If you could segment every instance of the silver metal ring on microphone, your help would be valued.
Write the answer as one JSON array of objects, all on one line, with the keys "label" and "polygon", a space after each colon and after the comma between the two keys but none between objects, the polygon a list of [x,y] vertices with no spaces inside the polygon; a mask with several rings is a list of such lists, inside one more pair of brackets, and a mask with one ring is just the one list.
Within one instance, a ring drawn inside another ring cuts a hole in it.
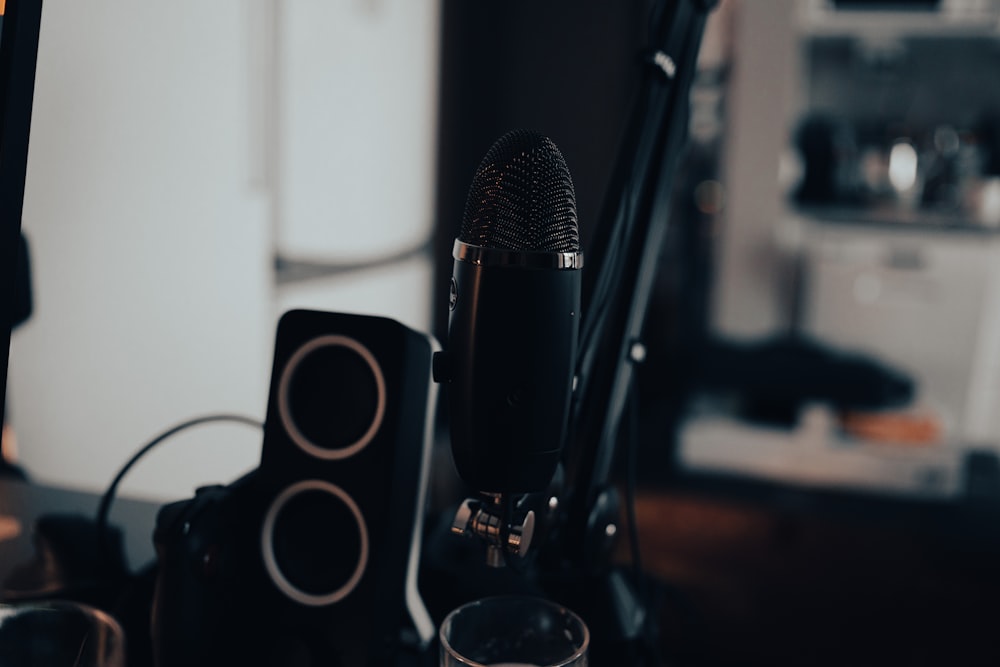
[{"label": "silver metal ring on microphone", "polygon": [[454,259],[482,266],[515,266],[531,268],[579,269],[583,268],[583,255],[582,251],[572,252],[555,252],[516,250],[489,248],[468,244],[456,239],[453,248],[453,255]]}]

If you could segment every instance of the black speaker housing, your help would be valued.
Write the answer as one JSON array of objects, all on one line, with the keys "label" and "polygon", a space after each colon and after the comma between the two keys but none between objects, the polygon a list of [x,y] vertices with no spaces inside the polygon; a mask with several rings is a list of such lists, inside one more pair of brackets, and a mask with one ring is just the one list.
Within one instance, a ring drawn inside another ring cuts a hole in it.
[{"label": "black speaker housing", "polygon": [[159,512],[156,539],[161,569],[154,606],[154,647],[159,667],[211,664],[392,665],[404,636],[412,637],[418,651],[432,639],[434,628],[416,586],[436,394],[430,375],[435,340],[388,318],[297,310],[286,313],[279,322],[260,467],[230,485],[200,489],[194,499],[166,506]]}]

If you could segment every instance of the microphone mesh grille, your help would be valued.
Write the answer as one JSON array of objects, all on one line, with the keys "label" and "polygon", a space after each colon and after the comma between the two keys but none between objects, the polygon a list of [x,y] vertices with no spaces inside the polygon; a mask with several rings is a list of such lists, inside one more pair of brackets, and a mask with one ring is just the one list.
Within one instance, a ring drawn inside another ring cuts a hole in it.
[{"label": "microphone mesh grille", "polygon": [[579,252],[580,243],[574,187],[565,159],[554,143],[545,136],[529,130],[514,130],[497,140],[480,163],[470,188],[461,229],[458,239],[467,244],[496,249],[550,252]]}]

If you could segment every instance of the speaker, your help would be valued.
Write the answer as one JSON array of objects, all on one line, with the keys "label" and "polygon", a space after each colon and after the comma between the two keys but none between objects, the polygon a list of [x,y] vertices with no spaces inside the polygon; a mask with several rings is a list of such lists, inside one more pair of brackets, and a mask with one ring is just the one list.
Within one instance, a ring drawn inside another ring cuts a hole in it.
[{"label": "speaker", "polygon": [[158,518],[157,543],[162,571],[154,607],[154,645],[161,664],[213,664],[356,665],[392,665],[406,631],[421,649],[433,638],[434,627],[416,587],[436,395],[430,372],[435,340],[390,319],[359,315],[298,310],[285,313],[278,326],[260,467],[229,486],[201,489],[194,499],[162,508]]}]

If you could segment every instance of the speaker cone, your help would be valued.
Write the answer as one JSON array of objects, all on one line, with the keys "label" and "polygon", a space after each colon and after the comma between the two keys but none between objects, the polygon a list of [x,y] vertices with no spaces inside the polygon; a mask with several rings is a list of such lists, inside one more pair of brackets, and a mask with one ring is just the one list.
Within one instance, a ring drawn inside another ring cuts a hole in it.
[{"label": "speaker cone", "polygon": [[304,480],[290,486],[277,496],[266,514],[261,533],[264,562],[269,575],[277,587],[289,598],[308,606],[321,606],[335,603],[349,595],[361,579],[368,561],[369,539],[364,519],[355,501],[340,487],[322,480]]},{"label": "speaker cone", "polygon": [[279,385],[279,412],[283,427],[296,445],[311,456],[327,460],[335,460],[350,457],[365,447],[377,433],[384,417],[386,396],[385,383],[381,370],[372,353],[363,345],[352,338],[339,335],[328,335],[312,339],[294,353],[285,367]]}]

